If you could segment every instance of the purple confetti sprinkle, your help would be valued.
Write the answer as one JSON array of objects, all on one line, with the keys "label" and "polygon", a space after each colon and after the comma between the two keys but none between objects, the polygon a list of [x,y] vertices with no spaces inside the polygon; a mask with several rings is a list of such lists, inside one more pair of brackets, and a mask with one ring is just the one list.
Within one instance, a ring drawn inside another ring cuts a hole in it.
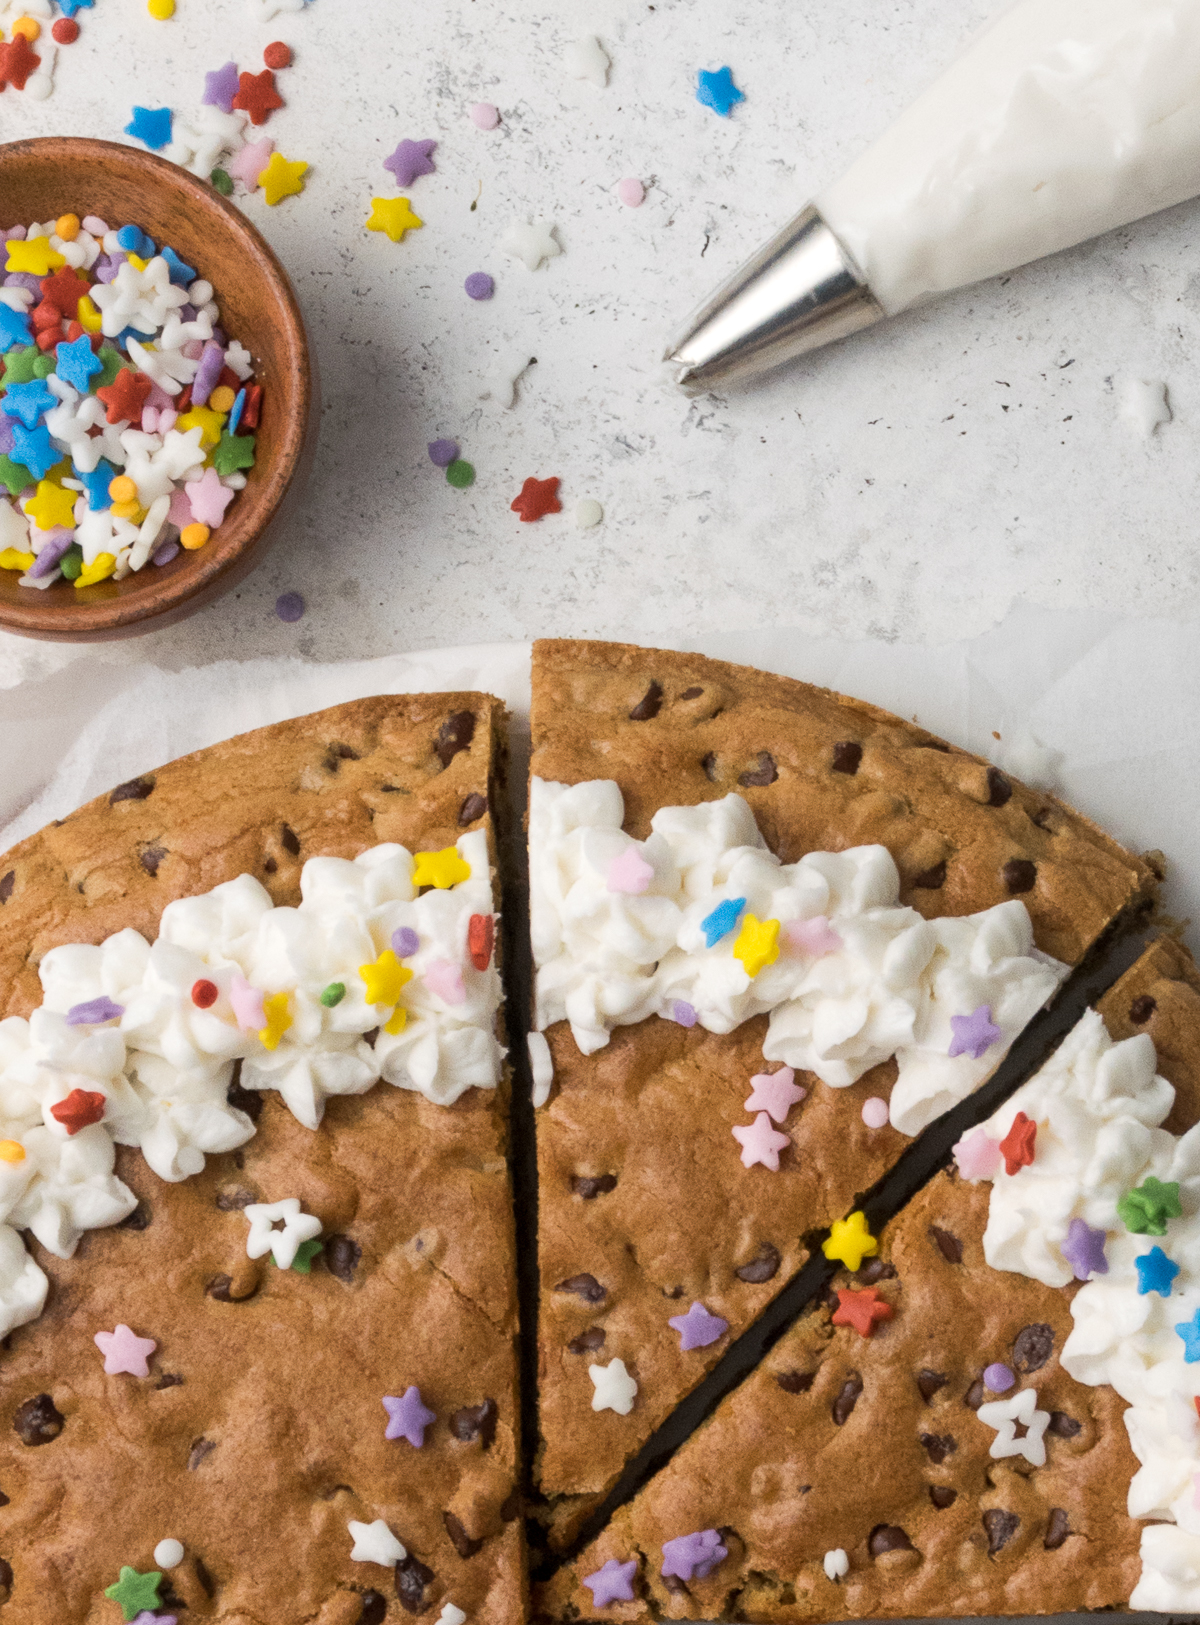
[{"label": "purple confetti sprinkle", "polygon": [[192,386],[192,400],[194,405],[205,405],[211,392],[216,385],[224,365],[225,353],[221,346],[210,339],[204,345]]},{"label": "purple confetti sprinkle", "polygon": [[196,320],[198,313],[195,308],[190,303],[186,303],[179,307],[176,313],[181,322],[191,322]]},{"label": "purple confetti sprinkle", "polygon": [[105,994],[98,998],[75,1005],[68,1010],[65,1018],[68,1025],[74,1026],[91,1025],[98,1025],[120,1018],[124,1012],[124,1008],[113,1001]]},{"label": "purple confetti sprinkle", "polygon": [[433,464],[441,468],[447,468],[459,455],[459,447],[457,443],[448,439],[439,439],[428,444],[427,448],[429,457]]},{"label": "purple confetti sprinkle", "polygon": [[103,254],[98,257],[91,268],[91,274],[95,280],[104,283],[111,283],[115,278],[121,264],[125,263],[126,257],[122,252],[113,254]]},{"label": "purple confetti sprinkle", "polygon": [[278,596],[275,607],[277,616],[284,622],[291,623],[299,621],[305,613],[305,600],[299,592],[288,592]]},{"label": "purple confetti sprinkle", "polygon": [[24,240],[26,237],[27,228],[23,225],[15,225],[4,233],[5,240]]},{"label": "purple confetti sprinkle", "polygon": [[28,572],[30,578],[39,578],[52,572],[58,565],[60,560],[73,543],[74,530],[63,527],[54,527],[44,535],[41,548]]},{"label": "purple confetti sprinkle", "polygon": [[175,540],[169,540],[158,547],[152,554],[152,561],[157,566],[164,566],[169,563],[180,553],[181,549],[179,542]]},{"label": "purple confetti sprinkle", "polygon": [[1013,1386],[1016,1379],[1011,1369],[1003,1363],[998,1362],[988,1365],[983,1374],[983,1380],[988,1390],[994,1393],[1004,1393]]},{"label": "purple confetti sprinkle", "polygon": [[465,280],[464,288],[468,296],[473,300],[480,301],[489,299],[493,296],[495,288],[494,279],[487,273],[479,271],[470,274]]},{"label": "purple confetti sprinkle", "polygon": [[13,420],[6,414],[0,412],[0,454],[6,454],[10,452],[14,443]]},{"label": "purple confetti sprinkle", "polygon": [[417,932],[410,927],[401,927],[394,932],[391,939],[392,948],[398,957],[402,958],[416,954],[419,944],[419,937]]},{"label": "purple confetti sprinkle", "polygon": [[24,272],[12,272],[5,276],[4,286],[22,288],[34,295],[40,297],[40,281],[32,273]]},{"label": "purple confetti sprinkle", "polygon": [[682,1000],[674,1000],[672,1006],[672,1014],[671,1019],[678,1024],[687,1028],[695,1027],[697,1021],[697,1013],[694,1007],[689,1002]]}]

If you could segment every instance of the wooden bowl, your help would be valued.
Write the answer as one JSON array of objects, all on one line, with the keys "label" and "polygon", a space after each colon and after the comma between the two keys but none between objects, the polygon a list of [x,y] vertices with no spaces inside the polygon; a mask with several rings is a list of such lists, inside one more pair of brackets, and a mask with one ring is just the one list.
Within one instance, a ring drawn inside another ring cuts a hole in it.
[{"label": "wooden bowl", "polygon": [[159,156],[117,144],[87,139],[47,138],[0,144],[0,229],[67,213],[100,215],[114,229],[131,222],[143,227],[160,246],[168,244],[214,288],[223,330],[249,348],[264,396],[253,469],[204,548],[182,552],[165,567],[150,565],[119,582],[107,581],[81,591],[63,580],[44,590],[17,586],[17,573],[0,570],[0,628],[26,636],[57,641],[103,641],[157,630],[187,617],[233,587],[259,562],[271,539],[269,532],[291,481],[310,453],[310,422],[315,434],[314,381],[302,317],[287,273],[255,227],[209,185]]}]

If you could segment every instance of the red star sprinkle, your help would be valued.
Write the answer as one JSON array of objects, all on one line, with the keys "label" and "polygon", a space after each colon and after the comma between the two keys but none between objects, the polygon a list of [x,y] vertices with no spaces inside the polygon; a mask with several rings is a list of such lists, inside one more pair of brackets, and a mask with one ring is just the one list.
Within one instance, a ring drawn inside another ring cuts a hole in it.
[{"label": "red star sprinkle", "polygon": [[492,916],[475,914],[470,917],[468,931],[468,951],[473,966],[480,971],[486,971],[490,962],[494,944],[494,922]]},{"label": "red star sprinkle", "polygon": [[1033,1163],[1037,1124],[1029,1119],[1023,1111],[1018,1111],[1008,1134],[1000,1143],[999,1148],[1004,1158],[1006,1173],[1011,1176],[1016,1174],[1020,1168]]},{"label": "red star sprinkle", "polygon": [[112,385],[97,390],[97,395],[107,406],[107,421],[112,424],[124,420],[132,423],[139,421],[151,388],[151,380],[147,375],[122,367]]},{"label": "red star sprinkle", "polygon": [[275,89],[274,73],[268,68],[257,75],[243,71],[239,78],[239,88],[231,103],[232,108],[245,111],[249,114],[252,123],[257,126],[263,124],[272,111],[286,105]]},{"label": "red star sprinkle", "polygon": [[53,301],[43,298],[30,312],[35,330],[41,330],[60,327],[63,318],[61,311]]},{"label": "red star sprinkle", "polygon": [[43,301],[56,309],[63,318],[73,320],[77,317],[79,300],[88,292],[89,282],[80,278],[74,269],[68,265],[62,267],[55,273],[42,279],[40,284]]},{"label": "red star sprinkle", "polygon": [[556,496],[560,481],[557,476],[542,481],[530,476],[524,482],[520,493],[510,505],[511,510],[519,514],[522,522],[533,522],[548,514],[562,512],[562,507]]},{"label": "red star sprinkle", "polygon": [[32,49],[24,34],[18,34],[7,44],[0,44],[0,84],[10,83],[18,90],[24,90],[28,78],[41,63],[41,59]]},{"label": "red star sprinkle", "polygon": [[73,1136],[84,1128],[98,1122],[103,1118],[107,1098],[103,1093],[87,1091],[77,1088],[71,1091],[65,1099],[51,1106],[51,1115],[65,1127],[69,1136]]},{"label": "red star sprinkle", "polygon": [[850,1325],[863,1337],[870,1338],[873,1334],[875,1323],[893,1318],[894,1310],[892,1306],[878,1297],[877,1289],[870,1287],[858,1291],[838,1289],[839,1306],[832,1316],[833,1325]]}]

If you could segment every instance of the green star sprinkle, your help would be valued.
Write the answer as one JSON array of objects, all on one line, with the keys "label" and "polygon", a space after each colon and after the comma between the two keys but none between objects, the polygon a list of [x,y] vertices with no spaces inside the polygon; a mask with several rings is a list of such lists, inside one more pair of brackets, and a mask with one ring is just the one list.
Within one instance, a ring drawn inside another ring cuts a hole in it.
[{"label": "green star sprinkle", "polygon": [[291,1269],[299,1273],[307,1275],[311,1273],[313,1261],[323,1248],[323,1241],[317,1237],[299,1244]]},{"label": "green star sprinkle", "polygon": [[446,471],[447,482],[454,488],[463,489],[467,488],[474,483],[476,475],[473,465],[462,458],[452,460]]},{"label": "green star sprinkle", "polygon": [[102,370],[91,378],[89,387],[92,394],[102,387],[111,387],[122,367],[127,365],[117,349],[105,343],[96,354],[102,365]]},{"label": "green star sprinkle", "polygon": [[233,194],[233,182],[229,175],[224,169],[217,167],[211,172],[210,181],[214,188],[223,196],[227,197]]},{"label": "green star sprinkle", "polygon": [[6,455],[0,453],[0,482],[7,488],[9,495],[14,497],[34,483],[28,469],[22,465],[14,462]]},{"label": "green star sprinkle", "polygon": [[234,472],[252,467],[255,460],[255,436],[251,435],[237,437],[224,432],[218,444],[212,453],[212,463],[219,475],[224,476]]},{"label": "green star sprinkle", "polygon": [[41,353],[33,346],[22,348],[15,347],[6,352],[4,357],[5,367],[3,378],[5,386],[33,381],[34,375],[33,368]]},{"label": "green star sprinkle", "polygon": [[336,1007],[345,997],[346,989],[344,984],[340,982],[332,982],[320,993],[320,1003],[327,1008]]},{"label": "green star sprinkle", "polygon": [[1178,1182],[1161,1182],[1150,1175],[1138,1188],[1125,1194],[1117,1203],[1117,1212],[1129,1231],[1136,1234],[1165,1235],[1168,1219],[1182,1216]]},{"label": "green star sprinkle", "polygon": [[119,1582],[106,1588],[104,1595],[121,1606],[125,1622],[133,1621],[142,1611],[154,1611],[159,1606],[159,1589],[163,1575],[156,1571],[143,1574],[128,1566],[121,1565]]},{"label": "green star sprinkle", "polygon": [[44,379],[56,371],[56,357],[52,352],[39,353],[33,364],[32,369],[35,378]]}]

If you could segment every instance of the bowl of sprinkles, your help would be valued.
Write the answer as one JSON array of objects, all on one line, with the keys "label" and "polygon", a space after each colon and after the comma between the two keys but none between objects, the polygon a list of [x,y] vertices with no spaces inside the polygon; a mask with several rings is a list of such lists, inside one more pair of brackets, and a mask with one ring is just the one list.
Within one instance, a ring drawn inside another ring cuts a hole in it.
[{"label": "bowl of sprinkles", "polygon": [[156,155],[101,141],[51,138],[0,145],[0,629],[37,638],[94,642],[160,629],[209,604],[243,578],[269,546],[289,486],[308,458],[314,383],[303,321],[287,274],[257,230],[211,187]]}]

